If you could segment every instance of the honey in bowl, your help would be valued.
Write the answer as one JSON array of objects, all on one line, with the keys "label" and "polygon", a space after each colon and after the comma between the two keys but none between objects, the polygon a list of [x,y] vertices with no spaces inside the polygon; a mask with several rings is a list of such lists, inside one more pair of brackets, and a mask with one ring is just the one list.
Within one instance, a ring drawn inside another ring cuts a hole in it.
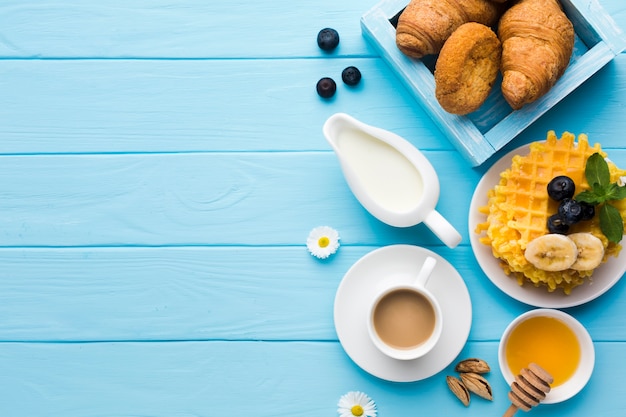
[{"label": "honey in bowl", "polygon": [[516,375],[531,362],[537,363],[554,377],[553,389],[569,380],[577,370],[581,359],[581,349],[578,338],[572,329],[564,322],[558,318],[538,315],[522,321],[512,330],[507,340],[504,351],[507,364],[512,374]]},{"label": "honey in bowl", "polygon": [[498,348],[498,361],[503,377],[509,385],[513,384],[523,368],[527,368],[530,363],[536,363],[555,378],[550,390],[541,402],[545,404],[559,403],[572,397],[582,390],[592,376],[595,360],[595,351],[593,341],[584,326],[572,316],[558,309],[538,308],[526,312],[516,317],[504,330]]}]

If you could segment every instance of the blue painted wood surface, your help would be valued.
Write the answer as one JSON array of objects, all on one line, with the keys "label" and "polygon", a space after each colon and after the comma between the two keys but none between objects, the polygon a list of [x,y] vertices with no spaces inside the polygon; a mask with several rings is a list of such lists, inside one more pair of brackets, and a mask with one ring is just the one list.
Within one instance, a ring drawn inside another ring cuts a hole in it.
[{"label": "blue painted wood surface", "polygon": [[[0,417],[112,417],[307,416],[336,415],[336,401],[348,390],[363,390],[376,401],[380,415],[470,416],[501,415],[508,405],[506,385],[497,366],[498,339],[509,321],[530,308],[503,295],[481,272],[468,244],[467,217],[473,188],[492,161],[473,169],[445,138],[361,34],[359,19],[377,0],[309,1],[294,2],[125,0],[108,2],[7,0],[0,3],[0,317]],[[474,319],[469,339],[459,357],[478,356],[490,362],[495,401],[474,400],[467,410],[448,391],[444,381],[451,367],[426,380],[407,384],[389,383],[368,375],[349,360],[337,340],[332,319],[333,296],[344,273],[357,259],[377,247],[397,243],[423,245],[447,258],[465,278],[472,299]],[[398,133],[423,150],[441,176],[442,193],[438,208],[463,234],[463,242],[455,250],[444,247],[422,224],[405,230],[385,226],[366,213],[351,194],[320,128],[328,116],[340,111]],[[566,403],[538,407],[529,416],[625,416],[626,406],[621,380],[626,371],[626,281],[622,280],[608,293],[586,305],[566,310],[587,326],[596,347],[596,367],[587,388]],[[616,164],[626,167],[626,54],[621,54],[499,152],[544,137],[548,129],[585,133],[602,144]],[[341,233],[341,249],[323,263],[308,255],[304,244],[310,229],[326,223]],[[315,95],[315,82],[324,75],[340,79],[340,71],[349,64],[360,67],[364,81],[355,89],[339,84],[336,98],[327,102]],[[330,25],[341,33],[340,48],[331,54],[322,53],[314,42],[318,31]],[[599,0],[622,29],[626,29],[626,9],[622,0]]]}]

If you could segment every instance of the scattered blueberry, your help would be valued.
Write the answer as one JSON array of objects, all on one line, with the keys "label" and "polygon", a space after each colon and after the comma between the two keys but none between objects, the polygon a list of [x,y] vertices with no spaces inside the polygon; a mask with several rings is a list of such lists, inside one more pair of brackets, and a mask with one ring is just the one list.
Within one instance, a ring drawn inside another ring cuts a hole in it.
[{"label": "scattered blueberry", "polygon": [[567,234],[569,230],[569,225],[565,223],[563,219],[561,218],[559,214],[554,214],[548,218],[547,225],[549,233]]},{"label": "scattered blueberry", "polygon": [[583,208],[580,202],[577,201],[570,198],[564,198],[560,203],[558,209],[558,214],[563,221],[568,225],[572,225],[582,220],[583,216]]},{"label": "scattered blueberry", "polygon": [[584,202],[580,202],[581,207],[582,205],[583,212],[581,220],[592,220],[595,215],[595,205]]},{"label": "scattered blueberry", "polygon": [[560,201],[566,198],[573,198],[575,190],[575,186],[574,181],[570,178],[566,176],[557,176],[550,181],[547,186],[547,190],[548,194],[552,199],[556,201]]},{"label": "scattered blueberry", "polygon": [[331,78],[327,77],[322,77],[318,82],[316,87],[318,95],[324,98],[331,98],[335,94],[336,90],[336,85],[335,81]]},{"label": "scattered blueberry", "polygon": [[318,45],[322,50],[327,51],[331,51],[337,47],[339,43],[339,35],[337,31],[331,28],[324,28],[318,33],[317,40]]},{"label": "scattered blueberry", "polygon": [[349,66],[342,71],[342,79],[344,83],[350,86],[354,86],[358,84],[362,77],[360,70],[354,66]]}]

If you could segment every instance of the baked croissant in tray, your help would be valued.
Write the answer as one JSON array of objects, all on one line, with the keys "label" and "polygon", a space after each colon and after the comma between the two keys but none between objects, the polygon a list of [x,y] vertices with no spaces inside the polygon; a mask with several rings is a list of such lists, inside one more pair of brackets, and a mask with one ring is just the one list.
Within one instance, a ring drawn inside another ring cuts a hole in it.
[{"label": "baked croissant in tray", "polygon": [[405,55],[415,58],[420,58],[427,55],[438,54],[447,38],[461,25],[468,22],[474,22],[493,27],[497,22],[503,8],[501,4],[488,0],[412,0],[399,17],[396,29],[396,43],[398,47]]},{"label": "baked croissant in tray", "polygon": [[562,10],[557,0],[520,0],[508,9],[499,20],[498,36],[502,43],[502,53],[501,70],[503,77],[501,88],[503,96],[512,108],[516,110],[544,95],[564,73],[570,61],[574,43],[574,32],[573,25]]}]

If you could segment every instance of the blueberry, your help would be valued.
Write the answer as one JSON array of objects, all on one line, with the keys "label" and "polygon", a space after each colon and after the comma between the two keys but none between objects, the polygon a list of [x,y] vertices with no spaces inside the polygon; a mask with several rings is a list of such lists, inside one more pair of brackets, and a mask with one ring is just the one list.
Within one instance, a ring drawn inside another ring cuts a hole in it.
[{"label": "blueberry", "polygon": [[575,190],[575,186],[574,181],[570,178],[566,176],[557,176],[550,181],[547,186],[547,190],[548,194],[552,199],[556,201],[560,201],[566,198],[572,198],[574,194]]},{"label": "blueberry", "polygon": [[342,71],[342,79],[344,83],[350,86],[354,86],[358,84],[362,77],[361,73],[359,69],[353,66],[349,66]]},{"label": "blueberry", "polygon": [[336,90],[336,84],[333,79],[328,77],[324,77],[319,80],[316,87],[318,93],[321,97],[326,98],[331,98],[335,94]]},{"label": "blueberry", "polygon": [[580,202],[577,201],[570,198],[564,198],[560,203],[558,209],[558,214],[565,223],[569,225],[572,225],[582,220],[583,216],[583,207]]},{"label": "blueberry", "polygon": [[592,220],[595,215],[595,206],[591,204],[584,202],[579,202],[582,207],[583,214],[581,220]]},{"label": "blueberry", "polygon": [[565,223],[563,219],[561,218],[559,214],[554,214],[548,218],[547,225],[548,230],[550,233],[565,234],[569,231],[569,225]]},{"label": "blueberry", "polygon": [[318,34],[317,39],[317,43],[320,48],[325,51],[331,51],[337,47],[339,43],[339,35],[337,31],[331,28],[323,28]]}]

